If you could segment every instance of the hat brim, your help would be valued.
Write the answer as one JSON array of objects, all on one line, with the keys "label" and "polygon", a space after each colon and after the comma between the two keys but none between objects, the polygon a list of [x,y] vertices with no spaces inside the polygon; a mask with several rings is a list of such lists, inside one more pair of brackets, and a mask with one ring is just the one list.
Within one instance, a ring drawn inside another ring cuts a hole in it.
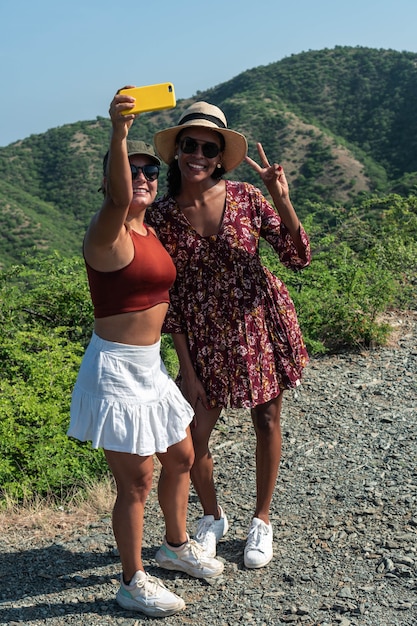
[{"label": "hat brim", "polygon": [[198,123],[193,121],[173,127],[157,132],[154,136],[154,143],[156,150],[160,157],[166,164],[170,165],[174,159],[176,147],[176,139],[179,132],[191,128],[203,128],[212,130],[222,135],[224,139],[225,145],[222,155],[222,165],[225,171],[230,171],[237,167],[244,159],[247,153],[248,146],[246,138],[241,134],[233,130],[220,128],[211,122],[199,119]]},{"label": "hat brim", "polygon": [[156,164],[159,166],[161,165],[161,162],[159,158],[155,155],[145,150],[134,150],[130,152],[128,152],[128,157],[136,155],[141,156],[145,156],[149,158]]},{"label": "hat brim", "polygon": [[155,163],[159,166],[162,165],[154,150],[152,145],[141,140],[135,140],[127,139],[127,152],[128,156],[140,155],[149,157]]}]

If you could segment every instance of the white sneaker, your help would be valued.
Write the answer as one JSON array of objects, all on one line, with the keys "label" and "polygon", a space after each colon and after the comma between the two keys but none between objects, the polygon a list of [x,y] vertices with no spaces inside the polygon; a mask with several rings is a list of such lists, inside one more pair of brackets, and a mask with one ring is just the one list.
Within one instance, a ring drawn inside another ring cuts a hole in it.
[{"label": "white sneaker", "polygon": [[220,519],[216,520],[213,515],[206,515],[199,519],[195,536],[195,540],[202,546],[208,556],[215,557],[216,553],[216,546],[220,539],[227,533],[229,526],[227,518],[222,508],[219,505],[220,515]]},{"label": "white sneaker", "polygon": [[116,601],[122,608],[134,611],[139,611],[151,617],[162,617],[172,615],[185,608],[185,603],[183,599],[168,590],[159,579],[139,570],[135,574],[130,584],[126,585],[121,578],[121,584],[116,596]]},{"label": "white sneaker", "polygon": [[246,545],[244,551],[244,565],[248,568],[260,568],[268,564],[271,560],[273,556],[273,549],[272,545],[273,537],[273,533],[271,524],[265,524],[261,519],[254,517],[248,535]]},{"label": "white sneaker", "polygon": [[222,574],[224,567],[222,562],[214,558],[208,556],[201,545],[195,541],[189,538],[185,544],[179,548],[175,548],[167,544],[165,537],[163,544],[156,553],[155,558],[159,566],[166,569],[181,571],[198,578],[213,578]]}]

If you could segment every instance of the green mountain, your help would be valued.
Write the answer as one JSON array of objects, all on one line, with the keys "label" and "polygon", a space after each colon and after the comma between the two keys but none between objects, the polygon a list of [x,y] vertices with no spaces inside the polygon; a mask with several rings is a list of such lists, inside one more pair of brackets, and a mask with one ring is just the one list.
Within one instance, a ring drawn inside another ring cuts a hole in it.
[{"label": "green mountain", "polygon": [[[157,130],[176,123],[182,110],[195,100],[206,100],[218,105],[225,111],[230,126],[248,137],[250,157],[257,158],[256,142],[261,141],[269,158],[283,164],[289,180],[292,197],[301,217],[307,214],[311,202],[322,203],[329,207],[348,206],[361,195],[373,192],[383,195],[392,191],[405,196],[417,189],[417,54],[357,47],[338,47],[294,55],[277,62],[251,69],[226,82],[178,103],[174,110],[145,114],[135,121],[130,136],[150,141]],[[51,129],[0,149],[0,268],[19,261],[37,250],[60,250],[64,255],[78,254],[86,225],[100,204],[101,162],[109,140],[110,124],[108,119],[99,118]],[[244,163],[230,175],[260,185],[257,175]],[[163,194],[165,182],[162,174],[159,190]]]}]

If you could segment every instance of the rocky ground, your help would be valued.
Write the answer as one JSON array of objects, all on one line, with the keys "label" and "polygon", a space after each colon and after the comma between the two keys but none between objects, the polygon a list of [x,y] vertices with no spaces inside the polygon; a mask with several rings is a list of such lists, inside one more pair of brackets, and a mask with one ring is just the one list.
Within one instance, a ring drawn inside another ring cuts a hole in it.
[{"label": "rocky ground", "polygon": [[[218,547],[218,556],[226,563],[223,577],[211,582],[192,579],[183,574],[159,570],[153,559],[164,529],[154,492],[147,508],[144,553],[147,571],[162,578],[168,586],[186,600],[186,610],[162,621],[168,626],[184,624],[207,626],[303,624],[307,626],[417,626],[417,383],[417,315],[412,315],[406,320],[397,320],[396,340],[387,348],[311,360],[301,390],[286,395],[283,419],[283,458],[272,509],[275,559],[264,569],[248,571],[243,567],[243,548],[254,505],[255,482],[254,437],[247,411],[226,411],[213,442],[220,501],[230,520],[230,530]],[[96,626],[131,626],[150,620],[144,616],[123,611],[114,602],[120,568],[108,515],[84,525],[80,519],[73,525],[53,526],[51,513],[51,532],[40,533],[29,527],[20,531],[6,524],[0,539],[0,625]],[[196,498],[192,493],[189,511],[189,527],[192,532],[200,512]]]}]

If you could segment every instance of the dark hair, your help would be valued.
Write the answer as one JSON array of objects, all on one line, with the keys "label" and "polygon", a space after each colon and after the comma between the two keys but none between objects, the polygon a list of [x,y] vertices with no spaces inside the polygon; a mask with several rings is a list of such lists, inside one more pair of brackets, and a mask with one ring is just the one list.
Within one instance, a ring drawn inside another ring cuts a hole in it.
[{"label": "dark hair", "polygon": [[[178,161],[174,159],[169,166],[167,176],[167,194],[172,197],[176,197],[180,193],[182,180],[181,177],[181,173],[178,165]],[[215,180],[219,179],[227,172],[222,165],[220,168],[215,168],[215,169],[211,176]],[[220,148],[222,152],[225,147],[225,142],[224,138],[221,134],[214,131],[220,140]],[[178,134],[174,143],[178,145],[181,136],[187,129],[182,129]]]},{"label": "dark hair", "polygon": [[[109,155],[109,151],[107,151],[103,158],[103,177],[107,176],[106,175],[107,166]],[[106,191],[104,186],[103,184],[103,182],[97,191],[103,193],[103,195],[106,195]]]},{"label": "dark hair", "polygon": [[106,176],[107,165],[109,156],[109,151],[107,151],[103,158],[103,176]]}]

